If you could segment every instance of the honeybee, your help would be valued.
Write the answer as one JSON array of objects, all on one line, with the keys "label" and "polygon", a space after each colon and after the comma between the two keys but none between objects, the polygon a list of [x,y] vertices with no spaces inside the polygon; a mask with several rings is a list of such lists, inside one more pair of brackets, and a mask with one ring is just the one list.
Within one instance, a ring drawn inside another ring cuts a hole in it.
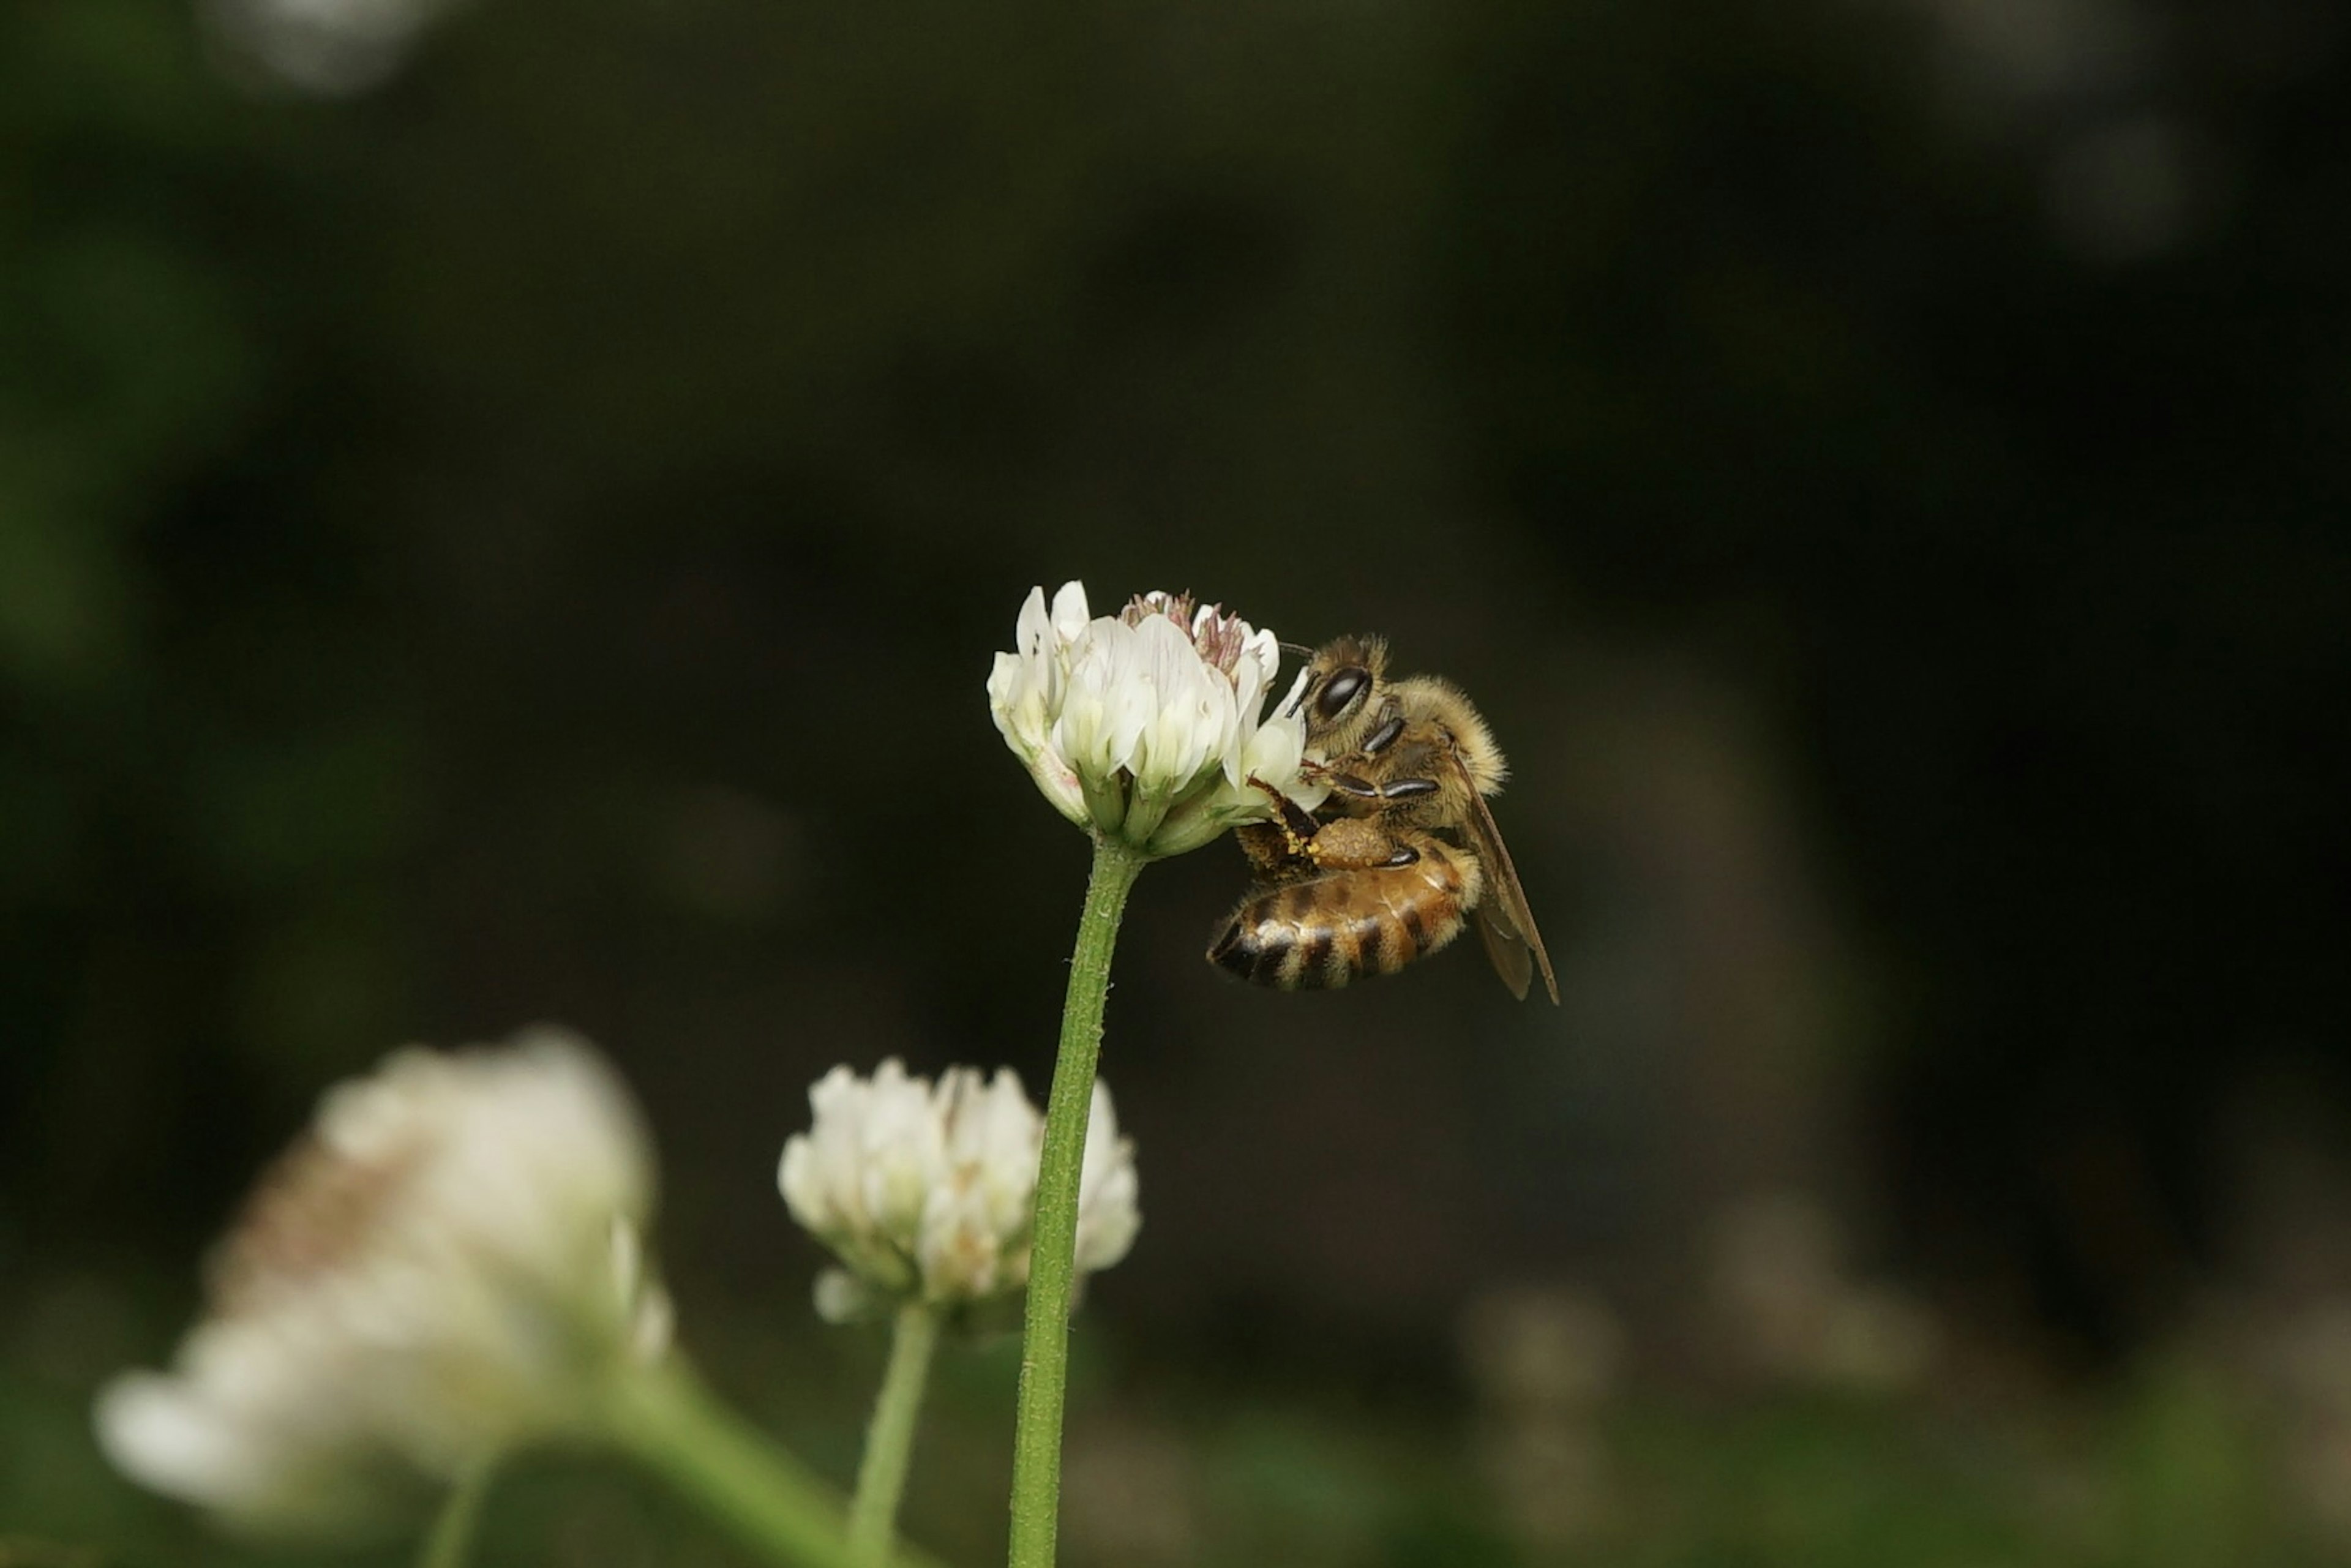
[{"label": "honeybee", "polygon": [[1555,977],[1515,870],[1484,798],[1499,790],[1508,768],[1486,723],[1464,694],[1440,676],[1387,677],[1385,641],[1349,635],[1315,651],[1291,711],[1303,711],[1306,746],[1330,794],[1320,819],[1276,792],[1280,820],[1238,830],[1258,879],[1208,952],[1209,960],[1255,983],[1289,989],[1340,987],[1360,974],[1388,974],[1449,944],[1473,918],[1496,972],[1520,1000],[1538,970],[1553,1004],[1560,1002]]}]

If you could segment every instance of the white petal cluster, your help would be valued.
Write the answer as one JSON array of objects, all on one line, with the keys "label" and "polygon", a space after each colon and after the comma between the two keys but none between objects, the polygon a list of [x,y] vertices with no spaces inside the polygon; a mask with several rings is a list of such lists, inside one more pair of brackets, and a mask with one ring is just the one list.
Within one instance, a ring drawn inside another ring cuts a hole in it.
[{"label": "white petal cluster", "polygon": [[[952,1068],[934,1084],[891,1059],[868,1080],[837,1066],[810,1090],[814,1125],[787,1141],[779,1166],[778,1186],[793,1218],[833,1250],[846,1267],[820,1277],[816,1294],[819,1312],[831,1322],[849,1321],[915,1299],[949,1311],[1019,1292],[1026,1286],[1043,1124],[1014,1072],[1001,1069],[987,1080],[976,1068]],[[1133,1143],[1120,1136],[1109,1090],[1094,1083],[1081,1183],[1076,1261],[1081,1273],[1107,1268],[1126,1255],[1140,1226]]]},{"label": "white petal cluster", "polygon": [[1185,596],[1154,592],[1137,597],[1118,616],[1090,617],[1083,585],[1071,581],[1047,603],[1041,588],[1032,590],[1017,622],[1015,652],[997,654],[987,690],[995,723],[1048,799],[1067,817],[1153,855],[1176,854],[1207,842],[1235,824],[1270,817],[1273,801],[1251,779],[1313,807],[1323,790],[1301,779],[1303,723],[1280,704],[1271,717],[1260,713],[1279,671],[1280,645],[1272,632]]},{"label": "white petal cluster", "polygon": [[260,1184],[240,1225],[211,1260],[209,1314],[185,1338],[172,1374],[126,1373],[102,1390],[95,1410],[99,1438],[115,1463],[138,1480],[253,1527],[318,1525],[346,1519],[416,1478],[449,1479],[523,1442],[590,1429],[611,1379],[657,1358],[667,1349],[667,1299],[643,1270],[640,1238],[652,1208],[653,1179],[646,1141],[624,1088],[583,1041],[543,1028],[500,1047],[447,1054],[412,1049],[394,1053],[370,1077],[329,1091],[308,1134]]}]

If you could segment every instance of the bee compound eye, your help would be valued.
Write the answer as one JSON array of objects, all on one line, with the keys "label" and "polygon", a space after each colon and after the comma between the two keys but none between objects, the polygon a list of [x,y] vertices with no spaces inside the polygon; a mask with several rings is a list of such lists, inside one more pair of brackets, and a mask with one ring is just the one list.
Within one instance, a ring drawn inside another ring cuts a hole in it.
[{"label": "bee compound eye", "polygon": [[1349,666],[1334,673],[1317,694],[1314,700],[1317,712],[1324,720],[1334,719],[1350,706],[1369,680],[1369,671],[1359,666]]}]

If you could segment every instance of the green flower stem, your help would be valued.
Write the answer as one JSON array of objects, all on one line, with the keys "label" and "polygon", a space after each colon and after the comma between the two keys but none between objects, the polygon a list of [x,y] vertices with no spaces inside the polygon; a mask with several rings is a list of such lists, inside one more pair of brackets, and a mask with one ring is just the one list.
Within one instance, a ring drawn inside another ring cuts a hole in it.
[{"label": "green flower stem", "polygon": [[1081,1176],[1117,927],[1125,901],[1148,856],[1097,832],[1092,871],[1071,963],[1057,1061],[1046,1115],[1037,1194],[1015,1438],[1009,1559],[1012,1568],[1051,1568],[1055,1554],[1068,1343]]},{"label": "green flower stem", "polygon": [[[615,1391],[607,1424],[610,1437],[771,1562],[813,1568],[858,1568],[844,1531],[842,1503],[831,1487],[716,1399],[684,1365],[669,1361],[622,1381]],[[891,1561],[904,1568],[937,1568],[929,1556],[904,1548]]]},{"label": "green flower stem", "polygon": [[886,1562],[900,1498],[903,1492],[930,1364],[939,1337],[940,1314],[920,1301],[902,1305],[896,1316],[890,1356],[872,1417],[850,1517],[849,1539],[852,1558],[861,1564],[877,1565]]},{"label": "green flower stem", "polygon": [[484,1461],[457,1479],[419,1551],[418,1568],[462,1568],[466,1561],[490,1482],[495,1462]]}]

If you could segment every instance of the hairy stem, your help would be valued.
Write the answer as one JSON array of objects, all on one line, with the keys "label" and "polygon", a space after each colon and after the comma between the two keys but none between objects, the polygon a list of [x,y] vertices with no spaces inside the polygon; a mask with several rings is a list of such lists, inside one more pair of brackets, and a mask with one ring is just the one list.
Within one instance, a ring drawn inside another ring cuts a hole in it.
[{"label": "hairy stem", "polygon": [[1071,962],[1058,1054],[1047,1110],[1037,1194],[1016,1424],[1009,1558],[1012,1568],[1050,1568],[1055,1553],[1070,1315],[1081,1177],[1112,962],[1121,913],[1147,856],[1097,832],[1090,879]]}]

